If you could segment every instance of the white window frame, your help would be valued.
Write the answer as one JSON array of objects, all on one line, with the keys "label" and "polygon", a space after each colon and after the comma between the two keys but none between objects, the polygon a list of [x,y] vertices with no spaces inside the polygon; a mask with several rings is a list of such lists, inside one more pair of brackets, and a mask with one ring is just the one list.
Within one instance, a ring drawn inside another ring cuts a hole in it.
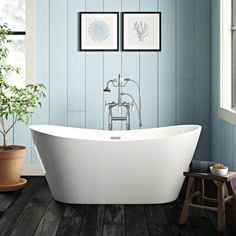
[{"label": "white window frame", "polygon": [[232,78],[232,29],[232,0],[220,0],[220,81],[219,92],[220,96],[219,107],[219,117],[228,122],[236,126],[236,110],[232,108],[232,85],[233,87]]},{"label": "white window frame", "polygon": [[36,36],[35,38],[36,32],[36,0],[26,0],[26,53],[25,57],[26,83],[35,83],[36,81]]}]

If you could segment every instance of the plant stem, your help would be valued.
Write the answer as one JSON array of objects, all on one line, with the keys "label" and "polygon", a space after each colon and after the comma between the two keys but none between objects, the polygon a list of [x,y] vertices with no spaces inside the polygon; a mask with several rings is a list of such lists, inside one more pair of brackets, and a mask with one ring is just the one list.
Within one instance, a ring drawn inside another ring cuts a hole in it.
[{"label": "plant stem", "polygon": [[7,134],[5,128],[3,117],[0,117],[0,122],[2,127],[2,131],[0,129],[1,134],[2,132],[3,137],[3,147],[6,147],[7,145]]},{"label": "plant stem", "polygon": [[14,122],[13,120],[13,123],[5,132],[6,135],[11,129],[12,128],[14,128],[12,127],[16,124],[17,120],[17,117]]},{"label": "plant stem", "polygon": [[3,117],[0,117],[0,120],[3,131],[3,133],[5,133],[5,129]]},{"label": "plant stem", "polygon": [[7,138],[6,134],[4,135],[3,136],[3,147],[6,147],[7,145]]}]

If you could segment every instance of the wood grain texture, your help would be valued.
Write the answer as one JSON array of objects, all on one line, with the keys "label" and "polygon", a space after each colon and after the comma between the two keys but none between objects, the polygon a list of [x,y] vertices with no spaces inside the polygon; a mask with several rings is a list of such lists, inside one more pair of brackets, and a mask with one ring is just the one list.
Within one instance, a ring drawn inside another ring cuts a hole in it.
[{"label": "wood grain texture", "polygon": [[142,205],[129,205],[125,206],[125,214],[126,218],[125,219],[126,235],[129,236],[135,235],[138,236],[146,236],[148,235],[148,231],[147,224],[145,217],[144,208]]},{"label": "wood grain texture", "polygon": [[0,219],[0,222],[1,236],[9,236],[14,229],[17,223],[22,216],[29,203],[38,189],[43,183],[45,181],[43,177],[33,177],[28,179],[28,183],[27,184],[21,192],[16,198],[9,209],[8,209]]},{"label": "wood grain texture", "polygon": [[46,179],[42,186],[37,192],[34,197],[30,202],[27,208],[19,221],[11,235],[16,235],[14,236],[21,235],[25,235],[25,236],[29,235],[29,236],[33,234],[39,223],[48,206],[49,202],[52,197],[52,195],[47,183]]},{"label": "wood grain texture", "polygon": [[225,197],[224,192],[224,185],[223,185],[224,183],[220,181],[218,181],[217,184],[217,194],[218,202],[217,200],[218,210],[217,214],[218,222],[218,230],[219,232],[223,232],[225,228],[225,208],[224,195]]},{"label": "wood grain texture", "polygon": [[167,225],[157,224],[159,225],[150,225],[148,226],[149,236],[157,236],[155,235],[162,236],[169,236],[173,235],[171,228]]},{"label": "wood grain texture", "polygon": [[187,222],[189,211],[190,205],[192,201],[192,196],[194,189],[194,182],[195,182],[193,177],[190,177],[188,181],[187,190],[186,189],[186,194],[183,207],[180,218],[179,223],[180,224],[185,224]]},{"label": "wood grain texture", "polygon": [[[0,235],[21,235],[27,236],[30,235],[83,235],[93,236],[100,235],[106,236],[137,235],[149,235],[153,236],[160,235],[166,236],[171,235],[197,235],[202,236],[207,235],[214,236],[218,234],[214,228],[217,224],[217,216],[208,211],[202,219],[196,215],[193,210],[190,211],[187,223],[183,226],[178,226],[178,221],[183,202],[183,194],[187,190],[184,184],[178,199],[174,202],[158,205],[154,204],[150,205],[83,205],[65,204],[57,202],[53,200],[49,201],[51,194],[45,179],[38,177],[33,177],[25,188],[16,193],[12,192],[7,195],[0,193],[0,198],[5,200],[1,202],[2,209],[5,209],[0,217]],[[236,230],[235,225],[236,216],[230,206],[226,207],[226,222],[225,235],[235,235]],[[211,182],[206,181],[206,196],[215,198],[217,190],[215,185]],[[9,196],[9,201],[6,200]]]},{"label": "wood grain texture", "polygon": [[1,193],[0,196],[0,212],[2,212],[2,213],[6,211],[13,202],[17,196],[20,192],[21,191],[17,191],[13,193],[11,192],[5,193]]},{"label": "wood grain texture", "polygon": [[104,225],[103,232],[103,236],[125,236],[125,226],[123,225]]},{"label": "wood grain texture", "polygon": [[56,234],[57,236],[62,235],[60,236],[67,235],[79,235],[83,221],[83,220],[85,213],[86,206],[84,205],[67,205],[62,219],[59,226],[58,230]]},{"label": "wood grain texture", "polygon": [[103,230],[104,214],[105,210],[105,206],[103,205],[88,205],[86,211],[80,235],[83,236],[91,236],[89,235],[97,236],[101,235]]},{"label": "wood grain texture", "polygon": [[156,205],[150,204],[152,205],[146,205],[144,206],[146,218],[148,226],[152,225],[163,224],[167,224],[167,218],[165,212],[165,211],[162,205]]},{"label": "wood grain texture", "polygon": [[232,196],[233,198],[231,202],[232,207],[235,214],[236,216],[236,194],[233,187],[232,181],[230,181],[226,183],[228,194]]},{"label": "wood grain texture", "polygon": [[122,205],[107,205],[105,211],[105,215],[104,224],[109,225],[123,225],[125,220],[124,213],[124,206]]},{"label": "wood grain texture", "polygon": [[62,218],[65,211],[66,206],[63,204],[57,202],[53,199],[52,199],[46,211],[41,219],[41,220],[34,234],[35,235],[39,236],[50,235],[55,235],[57,231]]},{"label": "wood grain texture", "polygon": [[63,236],[67,235],[70,236],[74,236],[79,235],[80,229],[81,229],[82,221],[83,218],[79,217],[63,217],[60,224],[56,234],[58,236]]}]

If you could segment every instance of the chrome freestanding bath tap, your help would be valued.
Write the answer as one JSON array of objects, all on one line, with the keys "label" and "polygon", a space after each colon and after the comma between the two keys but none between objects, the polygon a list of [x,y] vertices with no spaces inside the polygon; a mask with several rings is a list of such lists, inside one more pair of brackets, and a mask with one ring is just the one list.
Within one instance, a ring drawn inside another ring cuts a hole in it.
[{"label": "chrome freestanding bath tap", "polygon": [[[113,86],[118,88],[118,95],[117,102],[113,101],[109,103],[105,102],[105,106],[106,110],[108,113],[108,130],[112,130],[113,128],[113,121],[126,121],[126,130],[130,130],[130,111],[135,109],[136,108],[138,114],[139,122],[139,128],[143,127],[142,126],[141,111],[141,101],[140,88],[139,84],[135,81],[131,79],[127,78],[122,79],[120,75],[121,74],[119,74],[117,79],[109,80],[106,85],[105,89],[102,91],[107,92],[112,92],[109,88],[109,86],[110,82]],[[135,83],[138,88],[139,98],[139,107],[137,104],[134,99],[132,95],[128,93],[122,93],[121,88],[126,86],[126,84],[130,81],[134,83]],[[114,106],[118,108],[118,111],[121,111],[122,106],[123,107],[127,110],[125,116],[113,116],[113,110]],[[131,103],[124,101],[123,102],[122,96],[126,95],[130,97],[132,101]]]}]

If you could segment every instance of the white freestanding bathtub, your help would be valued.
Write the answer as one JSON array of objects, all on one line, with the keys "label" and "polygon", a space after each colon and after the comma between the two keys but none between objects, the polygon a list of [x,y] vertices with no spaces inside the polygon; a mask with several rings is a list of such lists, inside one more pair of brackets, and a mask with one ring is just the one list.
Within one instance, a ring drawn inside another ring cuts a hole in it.
[{"label": "white freestanding bathtub", "polygon": [[46,172],[46,177],[54,198],[61,202],[77,204],[146,204],[163,203],[174,201],[178,196],[184,180],[183,171],[187,171],[197,145],[201,130],[201,126],[197,125],[186,125],[126,131],[112,131],[71,128],[59,126],[45,125],[34,125],[30,127],[35,145]]}]

